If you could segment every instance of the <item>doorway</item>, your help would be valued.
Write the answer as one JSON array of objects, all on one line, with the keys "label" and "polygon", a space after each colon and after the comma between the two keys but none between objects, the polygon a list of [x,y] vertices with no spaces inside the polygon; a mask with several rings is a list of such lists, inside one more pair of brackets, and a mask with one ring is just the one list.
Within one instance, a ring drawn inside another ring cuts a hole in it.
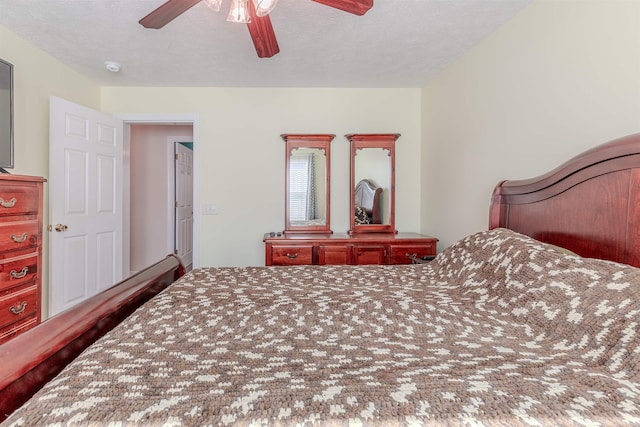
[{"label": "doorway", "polygon": [[[176,190],[176,170],[175,147],[177,142],[192,148],[192,171],[189,175],[190,183],[186,187],[191,194],[192,203],[189,210],[192,213],[197,192],[194,179],[196,166],[195,155],[197,145],[194,140],[194,130],[197,125],[193,122],[168,122],[148,120],[141,121],[124,118],[125,128],[125,176],[126,188],[130,193],[124,197],[130,204],[124,208],[129,211],[129,221],[124,228],[124,239],[129,242],[129,255],[124,257],[130,261],[125,272],[133,274],[179,249],[182,255],[189,254],[189,260],[180,258],[188,269],[197,264],[197,240],[191,231],[192,238],[186,240],[190,248],[185,248],[185,240],[177,242],[176,225],[182,218],[176,215],[176,198],[181,189]],[[192,214],[191,225],[192,230],[197,227],[197,220]]]},{"label": "doorway", "polygon": [[[130,273],[134,273],[147,267],[170,253],[177,253],[175,230],[177,219],[175,214],[176,202],[176,164],[174,156],[175,143],[180,142],[192,143],[193,131],[192,125],[140,124],[130,124]],[[182,251],[191,254],[192,248]]]}]

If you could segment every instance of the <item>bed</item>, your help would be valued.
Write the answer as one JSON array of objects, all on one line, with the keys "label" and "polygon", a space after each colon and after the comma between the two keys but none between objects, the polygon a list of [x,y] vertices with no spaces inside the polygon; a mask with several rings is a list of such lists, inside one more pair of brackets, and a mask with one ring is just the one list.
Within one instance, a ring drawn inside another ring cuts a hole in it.
[{"label": "bed", "polygon": [[445,249],[429,264],[386,266],[330,266],[201,268],[183,275],[177,258],[169,257],[84,304],[61,314],[0,347],[0,366],[7,375],[0,379],[0,411],[8,416],[3,425],[606,425],[640,425],[640,324],[638,221],[640,170],[640,134],[601,145],[535,180],[499,182],[492,195],[489,230],[474,233]]},{"label": "bed", "polygon": [[355,214],[357,224],[381,224],[381,197],[383,189],[375,185],[371,180],[364,179],[359,181],[355,188],[354,194],[356,211]]}]

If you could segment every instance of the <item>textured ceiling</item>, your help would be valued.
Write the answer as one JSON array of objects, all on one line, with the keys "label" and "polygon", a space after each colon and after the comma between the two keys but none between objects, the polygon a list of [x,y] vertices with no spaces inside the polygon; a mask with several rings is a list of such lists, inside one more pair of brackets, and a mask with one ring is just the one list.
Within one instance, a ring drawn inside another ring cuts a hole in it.
[{"label": "textured ceiling", "polygon": [[[531,0],[375,0],[373,8],[363,16],[352,15],[309,0],[281,0],[270,16],[281,52],[271,58],[261,59],[257,57],[246,25],[229,23],[225,20],[230,0],[223,0],[223,11],[216,13],[203,4],[198,4],[160,30],[144,29],[137,21],[162,4],[165,0],[0,0],[0,24],[102,86],[202,86],[227,87],[420,87],[453,61],[519,12]],[[103,67],[106,60],[116,61],[122,65],[120,73],[112,74]]]}]

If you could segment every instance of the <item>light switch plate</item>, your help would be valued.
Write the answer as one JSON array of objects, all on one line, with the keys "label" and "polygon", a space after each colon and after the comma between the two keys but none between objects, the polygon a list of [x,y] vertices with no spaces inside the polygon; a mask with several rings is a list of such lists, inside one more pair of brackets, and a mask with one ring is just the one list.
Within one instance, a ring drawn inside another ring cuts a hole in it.
[{"label": "light switch plate", "polygon": [[215,204],[204,204],[203,207],[203,214],[206,215],[217,215],[218,213],[218,208],[217,204],[213,203]]}]

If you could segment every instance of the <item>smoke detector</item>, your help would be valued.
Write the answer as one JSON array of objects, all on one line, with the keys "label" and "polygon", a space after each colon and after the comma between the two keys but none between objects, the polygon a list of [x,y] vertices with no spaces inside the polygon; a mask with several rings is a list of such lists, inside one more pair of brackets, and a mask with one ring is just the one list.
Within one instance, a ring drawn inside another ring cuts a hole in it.
[{"label": "smoke detector", "polygon": [[113,73],[116,73],[120,71],[121,69],[121,65],[118,63],[114,61],[105,61],[104,64],[105,68],[109,71]]}]

